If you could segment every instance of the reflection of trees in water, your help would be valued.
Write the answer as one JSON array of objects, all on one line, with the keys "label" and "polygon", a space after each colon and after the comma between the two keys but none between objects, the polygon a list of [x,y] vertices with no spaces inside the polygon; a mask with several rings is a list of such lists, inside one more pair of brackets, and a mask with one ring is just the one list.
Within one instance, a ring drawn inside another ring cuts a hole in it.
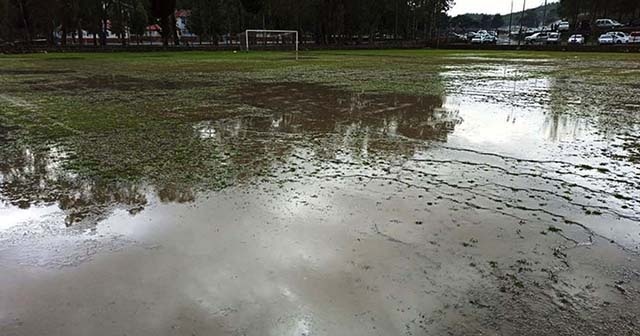
[{"label": "reflection of trees in water", "polygon": [[189,202],[194,200],[198,189],[215,190],[228,185],[229,179],[236,176],[249,178],[250,174],[239,173],[247,167],[226,159],[225,155],[234,156],[232,146],[207,139],[189,124],[160,124],[141,129],[125,130],[101,136],[81,136],[64,138],[64,145],[48,146],[29,146],[13,142],[0,148],[0,200],[26,210],[33,206],[43,204],[55,204],[66,213],[65,221],[68,226],[85,220],[92,222],[103,217],[116,207],[124,208],[135,214],[147,204],[150,195],[162,202]]},{"label": "reflection of trees in water", "polygon": [[587,126],[587,122],[583,118],[579,118],[575,116],[555,112],[551,112],[546,115],[545,120],[543,125],[546,138],[549,140],[556,141],[572,140],[580,136]]},{"label": "reflection of trees in water", "polygon": [[3,150],[4,161],[0,165],[0,197],[7,202],[23,209],[28,209],[34,205],[43,203],[48,204],[57,202],[58,206],[68,214],[65,220],[68,226],[91,216],[99,216],[109,205],[118,204],[131,207],[144,206],[147,202],[143,188],[134,183],[109,181],[98,179],[88,179],[63,168],[63,162],[68,159],[68,153],[58,147],[49,147],[40,149],[26,148]]},{"label": "reflection of trees in water", "polygon": [[420,97],[401,95],[363,95],[317,86],[296,84],[270,87],[266,90],[249,91],[241,97],[248,105],[263,108],[254,113],[224,120],[177,124],[173,123],[148,124],[142,129],[124,130],[103,135],[69,137],[64,140],[64,146],[52,146],[35,149],[17,145],[4,147],[1,154],[8,159],[0,163],[0,197],[13,205],[25,208],[42,203],[56,203],[67,215],[66,221],[68,225],[87,219],[101,218],[115,207],[124,207],[135,213],[147,204],[150,193],[162,202],[189,202],[195,199],[198,190],[213,190],[222,188],[230,183],[247,181],[281,167],[292,154],[300,149],[313,151],[319,160],[333,159],[343,153],[356,157],[390,157],[411,155],[424,140],[444,140],[461,121],[456,112],[442,110],[443,98],[434,96]]},{"label": "reflection of trees in water", "polygon": [[329,157],[335,156],[336,151],[347,149],[361,153],[371,153],[399,155],[405,150],[412,151],[411,146],[397,147],[398,138],[408,138],[412,140],[444,140],[461,121],[456,111],[447,110],[442,108],[444,101],[441,96],[413,96],[396,94],[370,95],[345,91],[312,84],[285,83],[276,85],[270,84],[255,84],[240,89],[237,98],[243,102],[261,108],[266,108],[268,112],[239,118],[221,125],[222,131],[228,134],[237,134],[238,129],[249,130],[266,134],[301,134],[313,139],[315,153],[324,153]]},{"label": "reflection of trees in water", "polygon": [[68,155],[58,147],[37,149],[23,148],[3,151],[3,157],[8,159],[0,163],[0,199],[12,205],[26,210],[35,205],[56,203],[66,214],[65,223],[69,225],[88,219],[100,218],[115,206],[129,209],[132,213],[147,205],[149,192],[153,189],[161,202],[189,202],[195,200],[195,192],[191,184],[183,183],[153,183],[154,176],[143,176],[139,179],[122,179],[104,178],[95,174],[88,176],[73,172],[64,165],[77,158]]},{"label": "reflection of trees in water", "polygon": [[[640,138],[637,131],[638,119],[634,105],[624,104],[631,97],[636,97],[640,93],[640,89],[629,87],[619,83],[612,82],[605,86],[587,81],[577,81],[566,78],[555,78],[551,83],[551,110],[547,115],[545,123],[545,130],[550,140],[558,141],[571,139],[588,134],[596,135],[614,146],[616,149],[603,150],[599,152],[613,160],[621,161],[638,162]],[[618,145],[621,141],[622,145]]]},{"label": "reflection of trees in water", "polygon": [[550,110],[546,113],[546,117],[543,125],[545,134],[548,140],[557,141],[572,140],[580,136],[588,127],[588,123],[585,119],[585,115],[581,115],[581,106],[583,102],[588,101],[588,97],[585,97],[586,92],[573,92],[570,83],[563,79],[553,79],[549,81],[550,83]]},{"label": "reflection of trees in water", "polygon": [[266,108],[273,112],[262,116],[250,116],[244,119],[245,127],[265,131],[271,130],[290,133],[301,132],[332,133],[336,131],[339,125],[357,124],[359,128],[370,129],[380,134],[394,135],[398,133],[411,138],[425,140],[437,139],[444,140],[446,136],[459,121],[455,114],[442,110],[443,96],[413,96],[396,94],[378,95],[366,95],[309,84],[292,83],[275,85],[267,84],[255,84],[241,89],[239,95],[243,102],[257,107]]},{"label": "reflection of trees in water", "polygon": [[161,187],[157,191],[157,195],[160,201],[168,203],[173,202],[179,203],[183,203],[190,202],[195,200],[195,191],[191,188],[187,186],[171,185],[166,185]]},{"label": "reflection of trees in water", "polygon": [[636,107],[625,105],[625,101],[640,94],[640,90],[635,91],[627,86],[613,82],[608,85],[602,85],[582,80],[578,81],[563,77],[550,80],[550,99],[551,116],[558,115],[567,119],[566,123],[570,125],[574,123],[581,123],[584,129],[591,127],[597,129],[600,135],[612,139],[621,131],[637,123]]}]

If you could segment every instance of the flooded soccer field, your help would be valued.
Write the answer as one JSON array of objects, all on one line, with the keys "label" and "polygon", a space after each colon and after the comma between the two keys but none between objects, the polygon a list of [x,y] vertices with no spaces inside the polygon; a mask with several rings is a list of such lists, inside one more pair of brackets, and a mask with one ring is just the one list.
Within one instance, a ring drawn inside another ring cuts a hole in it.
[{"label": "flooded soccer field", "polygon": [[632,54],[418,51],[342,51],[305,53],[299,62],[289,53],[169,53],[63,54],[0,56],[0,335],[640,335],[640,56]]}]

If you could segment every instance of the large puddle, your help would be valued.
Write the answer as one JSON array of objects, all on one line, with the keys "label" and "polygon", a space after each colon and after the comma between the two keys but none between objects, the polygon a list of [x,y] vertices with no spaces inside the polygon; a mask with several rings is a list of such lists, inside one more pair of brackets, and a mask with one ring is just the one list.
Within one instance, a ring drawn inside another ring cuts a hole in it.
[{"label": "large puddle", "polygon": [[[416,335],[460,330],[510,333],[528,328],[530,335],[571,334],[573,320],[585,330],[638,334],[637,327],[619,322],[640,313],[638,299],[640,236],[640,118],[637,114],[639,87],[618,84],[621,96],[576,78],[553,75],[559,66],[555,61],[527,62],[477,59],[477,63],[445,65],[435,74],[443,87],[441,95],[395,94],[365,91],[330,84],[277,81],[230,84],[227,91],[214,93],[222,102],[207,106],[178,106],[140,115],[148,120],[139,124],[115,120],[113,128],[82,129],[54,116],[45,130],[25,128],[15,112],[43,115],[39,104],[19,97],[20,85],[0,95],[0,104],[5,112],[0,120],[0,263],[6,270],[0,280],[0,309],[0,331],[13,335],[37,334],[53,328],[55,334],[111,333],[156,334],[305,335]],[[26,87],[39,92],[67,92],[81,89],[118,92],[145,85],[144,90],[186,90],[193,85],[169,82],[152,84],[127,77],[97,77],[93,79],[59,79],[41,83],[25,78]],[[1,76],[62,75],[66,72],[2,70]],[[141,320],[123,322],[126,316],[141,311]],[[60,134],[48,136],[58,124]],[[637,70],[638,62],[624,64]]]}]

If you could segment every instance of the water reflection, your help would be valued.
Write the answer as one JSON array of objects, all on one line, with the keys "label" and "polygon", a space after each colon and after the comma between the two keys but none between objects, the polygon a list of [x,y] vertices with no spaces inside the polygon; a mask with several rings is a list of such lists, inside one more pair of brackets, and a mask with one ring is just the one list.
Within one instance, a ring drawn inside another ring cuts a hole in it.
[{"label": "water reflection", "polygon": [[71,136],[61,142],[42,146],[13,143],[2,148],[2,155],[8,159],[0,163],[0,198],[10,206],[25,209],[38,205],[55,205],[65,213],[64,223],[68,226],[84,223],[94,223],[116,208],[123,208],[134,214],[140,211],[154,198],[162,202],[192,202],[200,190],[216,190],[232,184],[250,181],[260,175],[277,179],[288,157],[296,153],[312,150],[321,160],[330,160],[349,152],[352,157],[392,157],[412,155],[424,140],[444,140],[462,122],[457,111],[443,108],[444,98],[439,96],[377,95],[353,92],[311,84],[288,83],[282,84],[255,84],[238,89],[228,98],[238,106],[251,106],[252,112],[194,123],[185,121],[177,125],[162,123],[149,125],[142,129],[124,130],[104,136]]},{"label": "water reflection", "polygon": [[66,213],[65,224],[69,226],[90,217],[95,219],[101,217],[105,209],[111,205],[118,204],[129,207],[138,207],[146,204],[145,190],[139,184],[122,181],[116,181],[99,178],[89,178],[70,169],[64,167],[76,158],[59,146],[50,146],[43,148],[34,148],[17,146],[10,150],[3,151],[3,157],[7,159],[0,165],[0,184],[1,198],[6,204],[25,210],[35,206],[55,204]]},{"label": "water reflection", "polygon": [[[586,92],[573,87],[573,83],[549,78],[537,78],[528,72],[532,66],[509,65],[505,68],[488,70],[484,67],[467,69],[453,67],[441,75],[449,94],[443,95],[370,94],[314,84],[294,83],[253,83],[234,88],[225,98],[229,110],[194,120],[175,111],[168,120],[154,118],[141,125],[102,134],[72,135],[52,143],[11,138],[11,129],[0,126],[0,138],[5,143],[0,148],[0,198],[7,206],[0,213],[22,209],[35,212],[33,206],[55,206],[63,212],[65,225],[93,224],[116,208],[123,208],[134,215],[156,200],[163,202],[193,202],[200,191],[219,190],[233,184],[284,179],[308,176],[307,172],[296,174],[298,163],[289,162],[292,157],[314,160],[315,169],[325,169],[328,163],[346,162],[364,171],[376,163],[405,162],[416,156],[425,156],[426,149],[448,142],[447,146],[534,160],[560,159],[564,161],[581,160],[579,166],[563,165],[561,180],[587,180],[590,188],[595,182],[580,169],[595,167],[587,173],[618,172],[636,172],[635,168],[619,163],[637,156],[637,133],[619,131],[624,128],[616,118],[625,113],[609,113],[610,106],[594,106]],[[438,161],[450,171],[475,176],[475,180],[490,178],[469,168],[488,165],[484,161],[468,167],[446,155]],[[615,188],[610,186],[611,194],[628,194],[629,181],[621,181],[617,175],[608,178],[616,184]],[[619,140],[623,145],[614,151],[602,138],[605,134],[614,134],[612,142]],[[509,174],[516,176],[523,166],[513,165]],[[460,181],[471,181],[467,176],[459,176]]]},{"label": "water reflection", "polygon": [[265,108],[274,112],[268,115],[253,115],[242,118],[243,124],[241,128],[292,133],[308,132],[330,133],[342,130],[351,126],[385,136],[401,136],[421,140],[446,140],[446,136],[462,121],[456,111],[447,110],[442,108],[445,98],[441,96],[429,96],[389,95],[354,93],[338,89],[311,84],[297,83],[284,83],[280,84],[255,84],[241,88],[231,98],[256,107]]},{"label": "water reflection", "polygon": [[561,141],[568,141],[580,138],[586,135],[587,123],[585,119],[569,115],[565,115],[557,113],[551,113],[545,116],[544,127],[546,139],[556,142]]}]

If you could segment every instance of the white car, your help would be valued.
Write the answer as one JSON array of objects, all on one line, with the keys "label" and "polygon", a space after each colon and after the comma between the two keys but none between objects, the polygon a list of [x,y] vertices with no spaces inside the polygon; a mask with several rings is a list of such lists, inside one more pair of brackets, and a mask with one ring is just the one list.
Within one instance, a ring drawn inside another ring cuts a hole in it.
[{"label": "white car", "polygon": [[604,29],[609,29],[622,27],[623,25],[617,21],[612,19],[598,19],[595,21],[595,25],[599,28]]},{"label": "white car", "polygon": [[579,34],[574,34],[569,37],[568,42],[570,44],[574,44],[581,45],[585,43],[585,39],[583,35]]},{"label": "white car", "polygon": [[570,23],[567,21],[560,21],[557,26],[558,31],[568,31],[570,28]]},{"label": "white car", "polygon": [[488,34],[476,34],[476,35],[471,41],[471,43],[476,44],[482,44],[495,43],[497,38]]},{"label": "white car", "polygon": [[552,32],[548,34],[548,37],[546,41],[547,44],[559,44],[560,42],[560,33],[554,32]]},{"label": "white car", "polygon": [[628,43],[640,43],[640,31],[633,31],[635,32],[631,32],[629,36]]},{"label": "white car", "polygon": [[599,44],[625,44],[629,42],[629,36],[622,32],[611,32],[603,34],[602,34],[598,39]]},{"label": "white car", "polygon": [[525,38],[525,43],[530,44],[532,44],[538,42],[546,42],[548,38],[548,33],[544,32],[538,32],[526,37]]}]

